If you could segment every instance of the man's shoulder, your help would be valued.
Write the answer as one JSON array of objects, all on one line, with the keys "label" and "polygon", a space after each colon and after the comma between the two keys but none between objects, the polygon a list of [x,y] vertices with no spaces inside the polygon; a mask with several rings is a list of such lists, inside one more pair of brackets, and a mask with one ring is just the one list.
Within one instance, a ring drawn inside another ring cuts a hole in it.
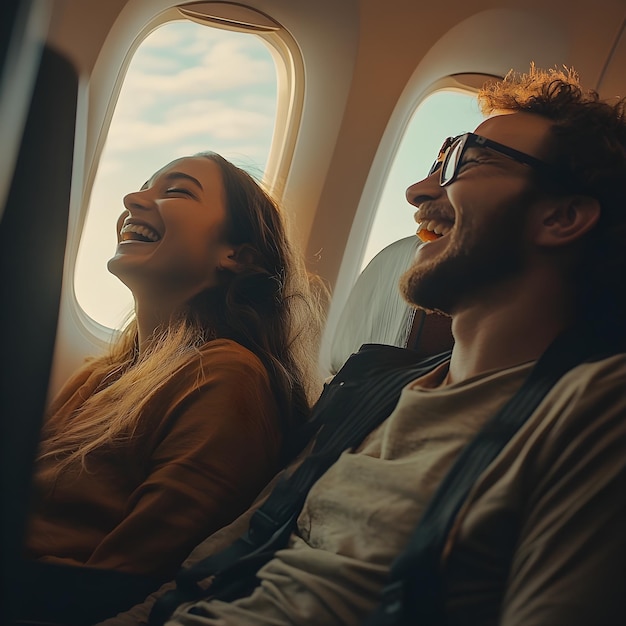
[{"label": "man's shoulder", "polygon": [[352,354],[333,378],[332,382],[336,384],[344,384],[358,378],[374,378],[382,375],[413,370],[420,371],[429,371],[444,361],[449,360],[451,352],[449,351],[425,358],[412,350],[405,348],[381,344],[363,344],[357,352]]},{"label": "man's shoulder", "polygon": [[584,449],[586,441],[590,442],[602,433],[612,438],[626,437],[626,422],[623,418],[626,407],[626,354],[620,353],[608,357],[582,363],[569,371],[558,381],[549,393],[531,421],[537,429],[545,433],[545,444],[552,445],[558,442],[557,446],[580,444]]},{"label": "man's shoulder", "polygon": [[562,393],[569,389],[571,393],[581,397],[599,397],[608,393],[621,395],[626,398],[626,353],[617,353],[605,357],[601,357],[581,363],[565,374],[556,386]]}]

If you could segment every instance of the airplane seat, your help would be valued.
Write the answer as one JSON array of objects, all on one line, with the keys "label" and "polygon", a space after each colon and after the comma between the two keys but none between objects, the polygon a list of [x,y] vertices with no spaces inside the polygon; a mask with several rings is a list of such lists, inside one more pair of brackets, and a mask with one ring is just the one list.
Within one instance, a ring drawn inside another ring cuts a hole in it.
[{"label": "airplane seat", "polygon": [[[21,591],[16,573],[20,566],[24,533],[30,502],[31,477],[47,395],[58,320],[68,223],[79,81],[78,73],[71,61],[51,47],[43,46],[34,65],[33,87],[27,92],[25,122],[15,154],[9,154],[4,144],[0,166],[9,179],[6,199],[0,198],[0,286],[0,342],[3,352],[3,368],[0,380],[0,461],[2,480],[0,500],[3,516],[0,532],[1,554],[0,623],[8,626],[16,621],[19,609],[17,598]],[[35,34],[29,31],[25,38],[40,46]]]},{"label": "airplane seat", "polygon": [[452,347],[453,341],[449,317],[436,313],[428,314],[409,305],[401,295],[398,286],[399,278],[410,265],[421,242],[415,235],[393,242],[375,256],[361,273],[351,291],[331,341],[330,370],[333,375],[341,368],[345,361],[365,343],[378,343],[413,349],[425,357],[446,351]]}]

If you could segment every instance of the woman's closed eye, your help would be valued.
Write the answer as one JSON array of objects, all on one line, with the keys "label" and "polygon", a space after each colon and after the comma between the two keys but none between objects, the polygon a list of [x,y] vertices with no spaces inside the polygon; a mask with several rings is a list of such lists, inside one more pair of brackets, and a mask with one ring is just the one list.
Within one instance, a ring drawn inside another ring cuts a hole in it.
[{"label": "woman's closed eye", "polygon": [[181,194],[189,197],[196,198],[196,194],[189,189],[181,187],[170,187],[166,189],[166,195],[175,194]]}]

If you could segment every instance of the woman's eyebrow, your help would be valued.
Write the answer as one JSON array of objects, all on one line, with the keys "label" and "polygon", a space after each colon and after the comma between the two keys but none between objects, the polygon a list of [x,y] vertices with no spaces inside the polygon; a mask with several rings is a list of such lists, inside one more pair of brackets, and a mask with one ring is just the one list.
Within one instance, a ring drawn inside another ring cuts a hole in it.
[{"label": "woman's eyebrow", "polygon": [[189,181],[195,184],[199,189],[203,191],[203,188],[200,182],[194,177],[188,174],[182,172],[178,172],[174,171],[175,172],[170,172],[163,176],[166,181],[171,181],[175,179],[184,179]]}]

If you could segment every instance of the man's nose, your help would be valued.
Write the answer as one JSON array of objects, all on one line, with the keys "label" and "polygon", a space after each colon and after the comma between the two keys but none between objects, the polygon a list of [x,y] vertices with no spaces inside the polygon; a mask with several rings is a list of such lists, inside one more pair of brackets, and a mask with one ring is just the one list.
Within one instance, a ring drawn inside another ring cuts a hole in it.
[{"label": "man's nose", "polygon": [[406,191],[406,198],[409,203],[415,206],[418,206],[427,200],[437,199],[446,193],[444,188],[439,185],[440,176],[439,169],[438,169],[422,180],[408,187]]}]

